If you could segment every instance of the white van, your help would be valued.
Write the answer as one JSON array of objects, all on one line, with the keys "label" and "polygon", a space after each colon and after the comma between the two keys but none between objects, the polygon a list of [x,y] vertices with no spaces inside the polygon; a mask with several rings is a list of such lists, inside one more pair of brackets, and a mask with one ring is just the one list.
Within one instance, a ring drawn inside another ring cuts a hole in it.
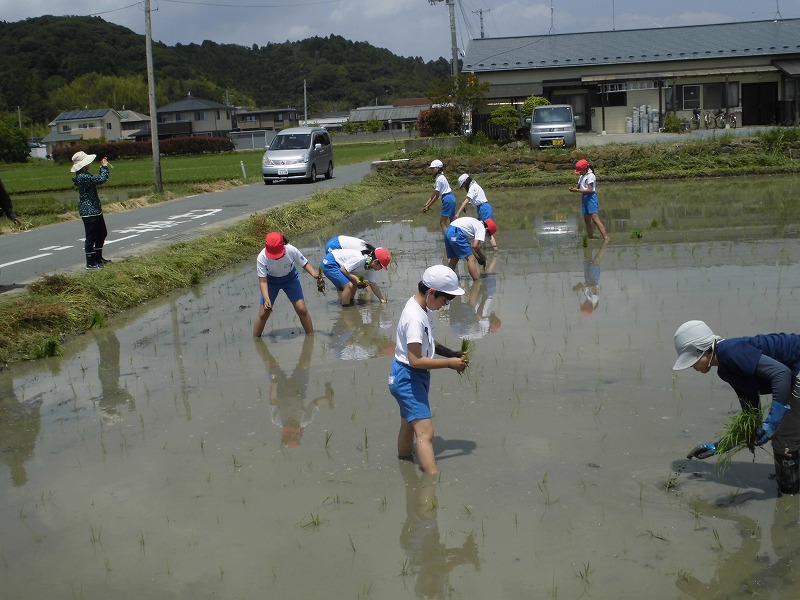
[{"label": "white van", "polygon": [[265,184],[271,184],[274,180],[289,179],[304,179],[313,183],[321,172],[327,180],[332,178],[334,166],[333,149],[329,132],[323,128],[305,127],[283,129],[277,134],[265,151],[262,161],[262,176]]}]

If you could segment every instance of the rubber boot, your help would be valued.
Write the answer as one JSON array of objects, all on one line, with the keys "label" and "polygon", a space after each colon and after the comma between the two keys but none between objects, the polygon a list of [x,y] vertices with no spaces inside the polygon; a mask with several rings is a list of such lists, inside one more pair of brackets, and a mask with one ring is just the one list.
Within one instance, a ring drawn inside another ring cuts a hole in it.
[{"label": "rubber boot", "polygon": [[112,261],[104,258],[102,254],[102,247],[95,249],[96,260],[98,264],[103,265],[107,264],[112,262]]},{"label": "rubber boot", "polygon": [[798,451],[786,451],[783,453],[774,453],[774,459],[776,478],[779,490],[783,494],[792,495],[800,493],[800,462],[798,462]]}]

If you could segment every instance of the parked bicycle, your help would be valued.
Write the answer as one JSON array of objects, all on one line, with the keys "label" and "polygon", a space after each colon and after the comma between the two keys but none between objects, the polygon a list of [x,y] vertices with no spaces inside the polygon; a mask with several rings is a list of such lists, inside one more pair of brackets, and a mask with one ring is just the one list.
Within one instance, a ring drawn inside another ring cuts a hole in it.
[{"label": "parked bicycle", "polygon": [[726,113],[724,108],[720,108],[711,113],[710,111],[706,111],[704,117],[706,129],[713,128],[718,128],[722,129],[726,127],[726,124],[733,128],[737,128],[737,120],[734,112]]}]

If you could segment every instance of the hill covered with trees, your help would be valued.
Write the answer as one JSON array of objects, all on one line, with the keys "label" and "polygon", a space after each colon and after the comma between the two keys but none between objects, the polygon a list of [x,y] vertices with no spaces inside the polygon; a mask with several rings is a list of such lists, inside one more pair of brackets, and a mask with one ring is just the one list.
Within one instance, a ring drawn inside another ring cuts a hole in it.
[{"label": "hill covered with trees", "polygon": [[[400,57],[384,49],[332,35],[299,41],[248,47],[207,41],[197,44],[169,46],[154,41],[153,52],[158,104],[163,105],[181,98],[188,93],[211,100],[256,108],[303,107],[303,80],[308,87],[309,112],[347,109],[376,102],[384,104],[401,97],[427,96],[436,83],[450,74],[449,62],[443,58],[425,63],[421,58]],[[44,16],[17,22],[0,22],[0,72],[3,84],[0,88],[0,112],[16,114],[19,107],[24,119],[31,123],[46,123],[63,111],[88,105],[148,111],[144,36],[96,17],[64,17]]]}]

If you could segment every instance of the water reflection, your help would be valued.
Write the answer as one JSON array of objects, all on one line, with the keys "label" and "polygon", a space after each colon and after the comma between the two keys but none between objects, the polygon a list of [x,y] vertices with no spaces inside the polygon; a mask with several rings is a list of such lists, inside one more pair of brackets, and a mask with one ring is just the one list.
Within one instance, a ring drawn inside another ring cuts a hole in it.
[{"label": "water reflection", "polygon": [[42,402],[41,396],[22,402],[18,401],[14,388],[12,376],[8,372],[0,374],[0,462],[9,466],[13,486],[18,487],[24,486],[28,479],[25,464],[33,456],[37,437],[41,428],[40,409]]},{"label": "water reflection", "polygon": [[93,336],[96,340],[99,359],[98,368],[98,376],[101,388],[101,395],[97,400],[100,408],[107,419],[113,420],[119,418],[119,409],[122,405],[130,412],[135,412],[135,403],[133,397],[126,388],[120,385],[120,343],[114,331],[109,328],[105,328],[94,332]]},{"label": "water reflection", "polygon": [[497,293],[497,277],[494,271],[497,261],[497,255],[492,255],[489,259],[485,272],[481,274],[481,278],[470,285],[465,295],[452,301],[449,306],[449,318],[452,329],[460,339],[476,340],[482,338],[488,333],[496,333],[502,325],[500,318],[495,314],[494,298]]},{"label": "water reflection", "polygon": [[296,366],[291,375],[287,376],[270,350],[265,338],[254,338],[256,349],[270,375],[271,384],[269,396],[271,409],[271,421],[280,431],[281,446],[295,448],[300,445],[305,428],[311,423],[323,403],[327,403],[329,408],[333,408],[334,392],[330,382],[325,383],[325,394],[315,398],[306,404],[308,393],[308,383],[315,337],[307,334],[303,339],[301,353]]},{"label": "water reflection", "polygon": [[415,577],[414,591],[417,598],[432,598],[436,599],[451,597],[447,579],[451,571],[459,565],[473,565],[475,571],[479,570],[480,564],[477,545],[472,533],[467,534],[460,546],[448,546],[447,542],[453,539],[448,535],[442,542],[437,519],[438,505],[436,487],[439,476],[421,473],[412,461],[400,460],[399,465],[406,489],[406,518],[400,533],[400,543],[406,553],[407,558],[404,568],[404,574]]},{"label": "water reflection", "polygon": [[334,358],[342,360],[363,360],[381,355],[386,356],[392,356],[394,351],[393,328],[392,316],[383,310],[384,304],[365,303],[341,311],[337,319],[331,326],[329,349]]},{"label": "water reflection", "polygon": [[584,260],[583,264],[584,276],[584,281],[576,284],[572,289],[577,292],[580,309],[582,313],[588,316],[597,308],[599,301],[600,280],[601,272],[600,262],[605,252],[608,245],[608,241],[603,241],[597,251],[593,252],[591,244],[587,245],[584,249]]}]

